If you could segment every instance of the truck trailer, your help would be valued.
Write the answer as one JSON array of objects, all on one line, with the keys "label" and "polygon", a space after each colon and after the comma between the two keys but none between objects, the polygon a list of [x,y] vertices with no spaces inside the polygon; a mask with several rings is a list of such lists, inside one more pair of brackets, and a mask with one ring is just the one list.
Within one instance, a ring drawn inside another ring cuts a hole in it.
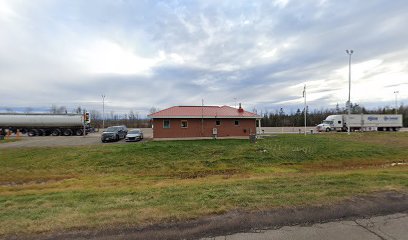
[{"label": "truck trailer", "polygon": [[0,113],[0,128],[3,133],[7,130],[15,133],[19,132],[23,134],[28,134],[28,136],[45,136],[49,135],[56,136],[69,136],[74,135],[79,136],[84,134],[84,129],[86,135],[90,130],[90,118],[89,113],[81,114],[52,114],[36,113],[30,114],[8,113]]},{"label": "truck trailer", "polygon": [[387,114],[389,115],[381,114],[350,114],[350,118],[346,113],[341,115],[331,115],[326,118],[321,124],[317,125],[317,129],[319,132],[326,131],[326,132],[333,131],[347,131],[350,125],[350,131],[398,131],[403,125],[402,119],[402,115],[396,115]]}]

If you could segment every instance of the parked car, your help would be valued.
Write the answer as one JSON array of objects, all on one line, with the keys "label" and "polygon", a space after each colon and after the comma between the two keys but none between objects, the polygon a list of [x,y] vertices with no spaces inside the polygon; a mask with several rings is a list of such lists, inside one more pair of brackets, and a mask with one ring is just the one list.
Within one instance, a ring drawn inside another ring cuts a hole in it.
[{"label": "parked car", "polygon": [[127,126],[113,126],[109,127],[103,132],[101,136],[101,140],[102,142],[113,141],[118,141],[126,137],[128,131],[126,127]]},{"label": "parked car", "polygon": [[126,141],[130,142],[131,141],[138,141],[143,139],[143,132],[139,129],[132,129],[134,130],[130,130],[127,134],[125,140]]}]

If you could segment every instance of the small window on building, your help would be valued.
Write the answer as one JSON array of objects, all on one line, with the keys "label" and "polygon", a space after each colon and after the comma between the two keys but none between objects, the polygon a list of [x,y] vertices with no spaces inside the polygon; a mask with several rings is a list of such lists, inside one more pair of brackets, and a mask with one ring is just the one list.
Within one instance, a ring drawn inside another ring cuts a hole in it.
[{"label": "small window on building", "polygon": [[341,124],[341,121],[338,121],[338,124]]},{"label": "small window on building", "polygon": [[216,120],[216,126],[220,126],[221,125],[221,121],[220,120]]},{"label": "small window on building", "polygon": [[187,128],[188,126],[188,121],[186,120],[182,120],[181,123],[181,128]]},{"label": "small window on building", "polygon": [[170,128],[170,120],[163,120],[163,128]]},{"label": "small window on building", "polygon": [[239,120],[235,120],[234,123],[235,126],[239,126]]}]

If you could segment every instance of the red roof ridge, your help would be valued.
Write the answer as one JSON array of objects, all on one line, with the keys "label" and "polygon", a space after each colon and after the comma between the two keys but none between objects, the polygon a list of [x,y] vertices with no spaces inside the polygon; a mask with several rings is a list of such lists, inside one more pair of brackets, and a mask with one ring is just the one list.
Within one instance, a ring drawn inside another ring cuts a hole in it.
[{"label": "red roof ridge", "polygon": [[160,110],[156,112],[154,112],[148,115],[149,116],[154,114],[159,113],[172,108],[179,107],[177,106],[174,106]]},{"label": "red roof ridge", "polygon": [[231,118],[235,117],[240,118],[259,118],[258,114],[247,111],[239,111],[239,109],[227,105],[221,106],[201,106],[175,106],[168,108],[162,110],[151,114],[147,116],[151,117],[156,118],[171,117],[194,117],[192,118],[199,117],[224,117]]},{"label": "red roof ridge", "polygon": [[177,106],[172,106],[175,107],[211,107],[220,108],[220,106],[208,105],[203,105],[205,106],[199,105],[181,105]]}]

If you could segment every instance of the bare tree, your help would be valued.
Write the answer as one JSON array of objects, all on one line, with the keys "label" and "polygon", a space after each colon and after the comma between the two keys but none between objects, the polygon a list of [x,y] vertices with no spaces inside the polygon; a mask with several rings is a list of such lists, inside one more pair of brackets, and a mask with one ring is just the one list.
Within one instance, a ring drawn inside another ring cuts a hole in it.
[{"label": "bare tree", "polygon": [[80,114],[82,113],[82,109],[79,105],[74,111],[75,113]]},{"label": "bare tree", "polygon": [[50,109],[50,113],[55,114],[57,113],[58,109],[58,107],[54,104],[53,104]]},{"label": "bare tree", "polygon": [[66,114],[67,112],[67,108],[64,106],[60,106],[59,108],[58,106],[57,113],[60,114]]},{"label": "bare tree", "polygon": [[155,107],[151,107],[149,111],[149,114],[152,114],[157,112],[161,110],[160,109]]},{"label": "bare tree", "polygon": [[24,111],[24,113],[28,114],[29,113],[33,111],[34,110],[30,107],[26,107]]}]

